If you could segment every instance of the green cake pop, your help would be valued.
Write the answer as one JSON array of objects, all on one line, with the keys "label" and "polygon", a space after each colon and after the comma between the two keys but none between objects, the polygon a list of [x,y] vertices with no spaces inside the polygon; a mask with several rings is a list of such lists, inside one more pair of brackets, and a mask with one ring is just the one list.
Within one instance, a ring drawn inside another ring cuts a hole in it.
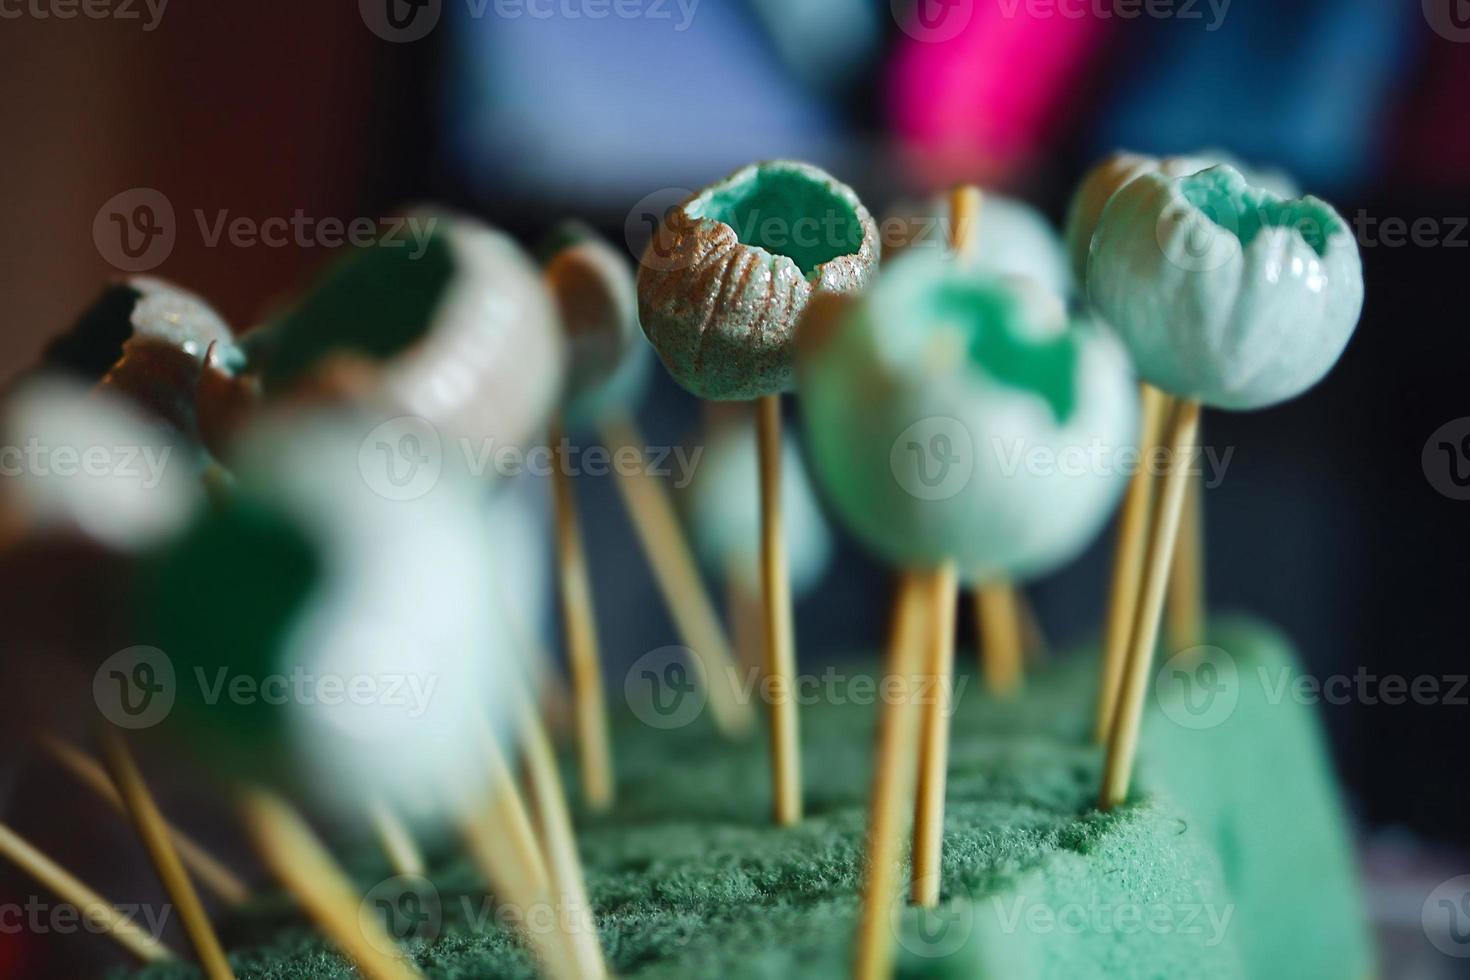
[{"label": "green cake pop", "polygon": [[[747,595],[759,595],[759,574],[760,504],[753,494],[730,493],[730,488],[748,483],[758,464],[757,436],[752,425],[734,423],[713,427],[692,481],[684,492],[683,503],[696,549],[704,565],[718,576],[732,576]],[[794,439],[783,443],[782,476],[783,512],[793,594],[799,598],[817,587],[830,564],[833,548],[831,533],[823,516]]]},{"label": "green cake pop", "polygon": [[140,578],[139,629],[171,660],[178,681],[176,701],[162,728],[233,776],[303,791],[341,815],[360,818],[377,799],[424,818],[440,817],[449,804],[473,801],[485,783],[473,746],[486,717],[508,708],[508,677],[519,676],[493,594],[493,561],[484,546],[484,508],[473,486],[446,473],[429,493],[413,500],[390,500],[373,491],[363,473],[358,447],[373,420],[354,415],[297,412],[260,422],[242,437],[232,462],[238,477],[237,492],[153,556]]},{"label": "green cake pop", "polygon": [[637,286],[643,328],[675,380],[694,393],[711,400],[746,400],[791,389],[796,326],[809,298],[819,292],[853,292],[865,287],[876,271],[880,250],[876,223],[851,189],[814,166],[786,160],[750,165],[698,193],[668,214],[643,257]]},{"label": "green cake pop", "polygon": [[1217,165],[1230,165],[1246,175],[1249,182],[1285,197],[1295,196],[1299,191],[1294,181],[1284,173],[1270,169],[1248,167],[1226,152],[1218,150],[1202,150],[1195,153],[1161,158],[1121,151],[1107,157],[1086,175],[1072,199],[1065,228],[1065,242],[1074,277],[1079,284],[1085,282],[1088,258],[1093,236],[1106,205],[1118,191],[1144,174],[1158,173],[1168,177],[1184,177]]},{"label": "green cake pop", "polygon": [[1181,177],[1150,172],[1129,183],[1110,200],[1092,241],[1087,284],[1093,303],[1124,339],[1143,378],[1167,392],[1216,407],[1239,410],[1260,408],[1297,396],[1325,376],[1342,353],[1357,324],[1363,304],[1362,259],[1348,225],[1329,204],[1311,196],[1290,200],[1250,183],[1234,168],[1222,166]]},{"label": "green cake pop", "polygon": [[1092,238],[1086,285],[1092,302],[1122,335],[1144,380],[1165,392],[1161,442],[1171,462],[1154,508],[1119,689],[1110,718],[1107,765],[1099,804],[1106,808],[1121,804],[1127,797],[1170,566],[1173,559],[1202,404],[1237,410],[1258,409],[1297,396],[1322,378],[1337,360],[1357,326],[1364,297],[1361,258],[1347,224],[1328,204],[1311,196],[1291,200],[1251,183],[1234,167],[1218,166],[1180,177],[1153,171],[1134,179],[1110,198]]},{"label": "green cake pop", "polygon": [[[1118,468],[1085,460],[1089,451],[1110,452],[1129,444],[1136,420],[1136,401],[1125,356],[1108,334],[1083,323],[1069,324],[1059,301],[1027,279],[978,276],[935,254],[917,253],[895,261],[868,295],[814,306],[803,329],[799,367],[806,436],[816,478],[849,528],[885,558],[902,567],[932,567],[954,559],[962,576],[974,581],[1040,575],[1073,557],[1101,525],[1123,487]],[[1050,463],[1034,463],[1038,450]]]},{"label": "green cake pop", "polygon": [[524,446],[537,436],[561,390],[564,350],[553,304],[533,263],[510,238],[472,219],[434,212],[414,212],[405,225],[416,230],[347,253],[295,307],[269,326],[269,343],[262,343],[261,376],[268,397],[311,383],[322,370],[343,362],[367,369],[358,400],[362,409],[378,417],[415,416],[428,420],[445,438],[460,438],[496,446]]}]

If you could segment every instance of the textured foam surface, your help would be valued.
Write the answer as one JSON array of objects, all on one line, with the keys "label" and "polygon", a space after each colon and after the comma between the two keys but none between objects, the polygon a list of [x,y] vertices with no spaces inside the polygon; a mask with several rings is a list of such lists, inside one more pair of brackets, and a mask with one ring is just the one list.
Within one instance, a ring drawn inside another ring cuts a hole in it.
[{"label": "textured foam surface", "polygon": [[[1276,705],[1246,689],[1227,722],[1209,730],[1182,730],[1162,711],[1149,718],[1134,801],[1110,815],[1093,810],[1102,753],[1088,744],[1096,665],[1078,657],[1035,675],[1022,701],[1002,705],[983,696],[974,677],[966,677],[954,721],[941,912],[924,918],[897,904],[898,974],[903,977],[1042,978],[1132,978],[1357,977],[1367,975],[1368,951],[1337,805],[1310,711],[1287,698]],[[581,841],[604,944],[617,976],[646,978],[849,977],[875,709],[852,703],[802,707],[809,819],[792,831],[770,827],[766,759],[762,745],[727,746],[701,720],[678,731],[658,731],[630,721],[616,732],[621,801],[611,816],[582,822]],[[406,944],[426,974],[445,979],[532,977],[531,963],[504,931],[473,927],[494,914],[475,875],[449,847],[432,861],[442,918]],[[351,977],[354,973],[293,917],[288,903],[272,898],[226,925],[241,980]],[[1232,653],[1243,682],[1255,681],[1257,665],[1293,669],[1289,650],[1273,632],[1238,623],[1218,630],[1215,642]],[[365,893],[388,875],[369,849],[357,853],[351,868]],[[142,974],[151,980],[193,976],[188,968],[161,967]]]}]

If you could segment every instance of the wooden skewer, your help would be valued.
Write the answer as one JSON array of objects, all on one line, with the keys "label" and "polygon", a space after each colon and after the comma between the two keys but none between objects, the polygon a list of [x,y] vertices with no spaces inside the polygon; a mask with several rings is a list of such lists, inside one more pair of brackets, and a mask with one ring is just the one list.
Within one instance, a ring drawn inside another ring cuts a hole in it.
[{"label": "wooden skewer", "polygon": [[554,892],[568,908],[571,945],[582,980],[602,980],[608,972],[592,912],[574,829],[568,809],[551,741],[532,703],[526,698],[522,711],[522,747],[527,783]]},{"label": "wooden skewer", "polygon": [[[735,658],[715,605],[709,595],[668,492],[660,480],[641,468],[629,473],[622,467],[615,467],[618,486],[665,603],[686,646],[694,653],[695,680],[708,690],[711,715],[718,729],[729,737],[742,737],[754,727],[755,714],[750,704],[739,698]],[[642,453],[647,445],[630,416],[616,413],[602,420],[600,432],[614,460],[630,449]]]},{"label": "wooden skewer", "polygon": [[481,733],[481,749],[488,772],[489,811],[473,820],[476,826],[488,825],[513,857],[515,868],[519,869],[514,880],[506,882],[516,894],[543,893],[550,887],[550,875],[527,803],[488,722],[483,725]]},{"label": "wooden skewer", "polygon": [[1107,811],[1125,801],[1128,793],[1154,657],[1169,574],[1182,508],[1188,485],[1188,464],[1197,436],[1201,406],[1197,401],[1171,399],[1162,442],[1170,448],[1170,461],[1156,505],[1147,558],[1120,697],[1108,743],[1107,757],[1099,805]]},{"label": "wooden skewer", "polygon": [[143,930],[130,918],[122,914],[110,903],[5,825],[0,822],[0,855],[62,900],[78,909],[81,915],[104,931],[128,953],[144,963],[154,963],[178,959],[173,950]]},{"label": "wooden skewer", "polygon": [[234,975],[206,912],[175,848],[173,836],[144,781],[133,757],[119,733],[105,722],[98,730],[104,759],[118,793],[166,891],[178,912],[180,919],[205,975],[210,980],[233,980]]},{"label": "wooden skewer", "polygon": [[933,678],[932,697],[923,707],[912,865],[911,899],[914,904],[928,908],[937,906],[940,893],[940,877],[949,741],[948,695],[951,690],[954,665],[955,623],[958,593],[957,569],[953,563],[946,563],[930,575],[927,590],[929,615],[925,675]]},{"label": "wooden skewer", "polygon": [[[731,625],[738,661],[742,669],[760,671],[763,659],[763,629],[764,615],[758,591],[750,588],[741,571],[731,567],[726,571],[727,615]],[[732,560],[729,565],[733,566],[737,563]]]},{"label": "wooden skewer", "polygon": [[775,818],[778,825],[791,826],[802,820],[803,807],[798,718],[795,697],[795,641],[781,497],[781,413],[779,394],[760,397],[757,405],[760,497],[762,521],[761,550],[762,598],[765,628],[765,673],[772,683],[769,711]]},{"label": "wooden skewer", "polygon": [[1166,610],[1167,634],[1171,651],[1175,653],[1195,647],[1205,642],[1205,590],[1203,504],[1203,473],[1191,474],[1182,515],[1178,541],[1171,569]]},{"label": "wooden skewer", "polygon": [[369,817],[380,845],[396,875],[422,877],[427,874],[427,865],[422,852],[410,829],[393,809],[384,801],[379,799],[372,802],[369,812]]},{"label": "wooden skewer", "polygon": [[[181,859],[198,880],[226,905],[237,906],[249,899],[249,890],[243,881],[195,840],[177,827],[170,824],[169,829]],[[37,740],[42,749],[83,785],[119,813],[126,815],[126,807],[101,763],[73,745],[53,735],[41,734]]]},{"label": "wooden skewer", "polygon": [[1142,415],[1139,448],[1140,466],[1130,479],[1120,512],[1103,646],[1102,671],[1096,715],[1095,737],[1099,744],[1106,744],[1111,730],[1133,627],[1149,531],[1149,516],[1152,509],[1154,478],[1148,462],[1158,441],[1166,407],[1167,395],[1145,382],[1141,392]]},{"label": "wooden skewer", "polygon": [[1018,612],[1022,634],[1024,659],[1033,664],[1045,663],[1050,657],[1050,645],[1034,606],[1023,589],[1013,588],[1012,593]]},{"label": "wooden skewer", "polygon": [[[461,835],[470,856],[502,904],[518,908],[527,926],[523,935],[545,975],[556,980],[581,980],[581,969],[574,936],[562,932],[560,927],[549,930],[531,927],[531,914],[539,909],[556,910],[544,846],[536,834],[523,795],[487,722],[482,730],[481,746],[490,774],[488,797],[483,806],[467,809],[459,817]],[[538,817],[546,819],[546,803],[538,797]]]},{"label": "wooden skewer", "polygon": [[855,960],[857,980],[886,980],[892,973],[893,934],[889,917],[892,902],[899,894],[899,860],[913,796],[919,714],[915,676],[919,673],[923,650],[921,626],[926,622],[925,593],[928,584],[921,574],[905,574],[897,593],[885,662],[889,694],[881,702],[876,744],[876,761],[869,817],[868,851],[861,917],[856,944]]},{"label": "wooden skewer", "polygon": [[1004,697],[1013,696],[1021,686],[1024,674],[1022,640],[1022,621],[1014,587],[1007,584],[996,585],[984,584],[975,589],[976,611],[980,634],[982,668],[987,687],[994,694]]},{"label": "wooden skewer", "polygon": [[334,944],[339,947],[368,980],[422,980],[422,975],[403,953],[394,953],[397,946],[376,917],[363,914],[361,899],[344,873],[300,815],[282,799],[264,790],[248,789],[242,795],[239,808],[247,831],[266,865]]},{"label": "wooden skewer", "polygon": [[[613,802],[615,793],[610,739],[606,714],[606,701],[591,584],[571,479],[564,460],[558,459],[552,470],[561,607],[568,648],[574,700],[574,716],[583,788],[587,804],[593,811],[605,811]],[[564,440],[563,426],[558,422],[551,427],[550,439],[554,454],[559,453]]]}]

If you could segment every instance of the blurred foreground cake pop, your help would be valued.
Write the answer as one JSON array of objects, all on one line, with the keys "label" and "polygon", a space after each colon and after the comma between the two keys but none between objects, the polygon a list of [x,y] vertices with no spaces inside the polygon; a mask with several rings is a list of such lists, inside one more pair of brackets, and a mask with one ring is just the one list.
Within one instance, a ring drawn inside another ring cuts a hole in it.
[{"label": "blurred foreground cake pop", "polygon": [[713,400],[746,400],[791,389],[796,326],[810,296],[820,292],[852,292],[864,288],[876,272],[880,249],[876,224],[852,190],[815,166],[789,160],[750,165],[698,193],[668,215],[644,254],[637,284],[643,328],[674,378],[694,394]]},{"label": "blurred foreground cake pop", "polygon": [[[513,655],[490,595],[493,565],[479,528],[485,512],[472,488],[446,472],[430,492],[411,501],[384,497],[358,452],[371,420],[335,412],[266,420],[243,439],[234,458],[239,486],[229,502],[199,517],[183,536],[160,550],[140,577],[140,628],[172,662],[180,687],[167,727],[194,749],[209,752],[221,771],[311,793],[316,800],[346,815],[360,815],[374,796],[428,817],[441,815],[454,794],[473,794],[483,778],[465,748],[497,698],[490,681]],[[234,685],[247,685],[256,695],[237,699]]]},{"label": "blurred foreground cake pop", "polygon": [[1328,204],[1310,196],[1292,200],[1251,184],[1233,167],[1219,166],[1181,177],[1149,172],[1127,184],[1109,200],[1092,240],[1086,285],[1094,305],[1121,334],[1143,379],[1164,393],[1161,444],[1169,448],[1171,464],[1162,481],[1138,591],[1122,685],[1110,718],[1107,767],[1099,804],[1108,809],[1126,800],[1161,612],[1188,481],[1188,464],[1196,447],[1201,404],[1236,410],[1257,409],[1294,397],[1320,380],[1338,359],[1357,325],[1364,298],[1361,258],[1348,225]]},{"label": "blurred foreground cake pop", "polygon": [[563,374],[563,347],[552,304],[536,268],[515,243],[501,233],[468,218],[427,211],[409,213],[400,232],[373,245],[349,251],[295,307],[266,327],[267,339],[260,341],[262,382],[269,398],[323,383],[323,373],[344,373],[362,411],[381,419],[412,415],[429,422],[449,444],[469,439],[476,451],[486,446],[525,448],[539,433],[560,391]]}]

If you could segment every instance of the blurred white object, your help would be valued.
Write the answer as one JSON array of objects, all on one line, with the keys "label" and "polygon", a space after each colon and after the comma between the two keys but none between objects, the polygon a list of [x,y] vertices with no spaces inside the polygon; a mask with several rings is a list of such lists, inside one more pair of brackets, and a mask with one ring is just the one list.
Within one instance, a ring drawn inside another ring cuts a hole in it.
[{"label": "blurred white object", "polygon": [[74,533],[118,551],[142,548],[176,532],[188,522],[203,501],[198,454],[170,440],[162,427],[150,424],[138,410],[121,398],[61,377],[40,377],[29,381],[12,393],[0,410],[0,520],[14,533]]}]

